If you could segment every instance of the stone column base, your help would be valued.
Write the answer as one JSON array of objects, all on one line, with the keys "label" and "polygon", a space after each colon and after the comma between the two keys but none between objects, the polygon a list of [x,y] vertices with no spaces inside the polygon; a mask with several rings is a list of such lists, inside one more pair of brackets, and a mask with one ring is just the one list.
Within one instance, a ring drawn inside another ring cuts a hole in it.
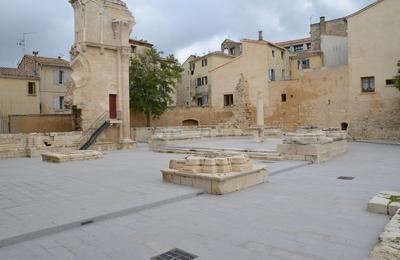
[{"label": "stone column base", "polygon": [[135,149],[137,147],[137,143],[131,139],[122,139],[121,141],[120,139],[119,145],[119,149],[122,150],[131,149]]}]

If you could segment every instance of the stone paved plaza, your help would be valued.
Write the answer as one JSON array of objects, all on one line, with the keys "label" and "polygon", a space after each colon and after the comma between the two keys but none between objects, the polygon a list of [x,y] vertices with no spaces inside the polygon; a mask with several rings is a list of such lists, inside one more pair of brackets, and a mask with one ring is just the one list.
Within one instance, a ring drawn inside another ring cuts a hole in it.
[{"label": "stone paved plaza", "polygon": [[[179,248],[199,256],[201,259],[366,259],[389,220],[387,216],[369,213],[366,209],[368,201],[381,190],[399,190],[400,146],[358,143],[350,143],[346,154],[320,165],[289,161],[277,162],[257,161],[253,163],[265,165],[272,173],[269,182],[243,191],[220,196],[202,194],[196,189],[163,183],[160,170],[167,167],[170,159],[179,158],[184,155],[151,153],[144,143],[136,150],[105,153],[105,159],[95,161],[75,162],[58,165],[41,162],[39,158],[31,159],[13,159],[0,161],[0,242],[7,246],[0,248],[0,259],[148,259],[174,248]],[[252,142],[247,139],[234,139],[193,145],[221,147],[243,147]],[[338,176],[351,176],[356,178],[350,181],[338,180]],[[80,227],[81,221],[94,219],[94,223]],[[273,148],[278,141],[265,144],[268,150]]]}]

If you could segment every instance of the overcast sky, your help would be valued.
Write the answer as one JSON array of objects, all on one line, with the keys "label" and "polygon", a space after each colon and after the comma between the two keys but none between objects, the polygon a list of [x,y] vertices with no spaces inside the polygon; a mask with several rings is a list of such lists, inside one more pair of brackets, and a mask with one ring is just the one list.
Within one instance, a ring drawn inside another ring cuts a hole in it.
[{"label": "overcast sky", "polygon": [[[320,16],[326,16],[327,20],[344,16],[374,2],[374,0],[229,0],[125,0],[136,19],[137,24],[131,37],[139,39],[145,39],[154,44],[159,50],[176,55],[180,61],[184,61],[190,53],[200,55],[218,49],[221,42],[227,37],[237,40],[244,38],[257,38],[257,32],[263,29],[265,39],[274,42],[309,36],[309,21],[318,22]],[[69,60],[69,50],[73,42],[73,10],[67,0],[16,0],[10,1],[0,0],[0,66],[15,67],[23,53],[22,48],[16,44],[21,39],[23,33],[33,33],[26,35],[26,53],[30,53],[34,50],[39,51],[40,55],[54,57],[61,56]]]}]

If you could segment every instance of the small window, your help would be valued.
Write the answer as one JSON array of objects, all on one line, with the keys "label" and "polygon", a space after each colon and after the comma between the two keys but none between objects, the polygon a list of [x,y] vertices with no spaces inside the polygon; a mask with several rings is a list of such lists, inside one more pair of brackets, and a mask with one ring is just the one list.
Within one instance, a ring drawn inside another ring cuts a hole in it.
[{"label": "small window", "polygon": [[284,53],[285,52],[281,51],[281,59],[284,59]]},{"label": "small window", "polygon": [[204,95],[206,96],[203,96],[203,106],[207,106],[208,104],[208,95]]},{"label": "small window", "polygon": [[269,69],[269,80],[271,81],[275,81],[275,70],[273,69]]},{"label": "small window", "polygon": [[275,52],[276,51],[272,50],[272,57],[275,57]]},{"label": "small window", "polygon": [[202,67],[204,67],[208,65],[208,60],[207,59],[203,59],[202,62]]},{"label": "small window", "polygon": [[198,78],[197,81],[197,86],[201,86],[202,84],[202,78]]},{"label": "small window", "polygon": [[310,60],[308,59],[304,60],[302,62],[302,69],[309,69],[310,67]]},{"label": "small window", "polygon": [[387,79],[386,81],[386,85],[389,86],[390,86],[395,84],[395,79]]},{"label": "small window", "polygon": [[131,45],[131,53],[136,53],[137,49],[137,47],[133,45]]},{"label": "small window", "polygon": [[[195,63],[190,63],[190,70],[193,72],[195,69]],[[192,74],[193,76],[193,73]]]},{"label": "small window", "polygon": [[197,99],[197,104],[199,107],[203,106],[203,98],[201,97]]},{"label": "small window", "polygon": [[302,52],[303,50],[303,45],[295,45],[294,48],[294,52],[299,53],[297,52]]},{"label": "small window", "polygon": [[306,46],[307,46],[307,50],[310,50],[312,45],[310,44],[312,43],[307,43]]},{"label": "small window", "polygon": [[373,77],[363,77],[362,79],[361,77],[362,91],[363,93],[374,92],[375,92],[375,78]]},{"label": "small window", "polygon": [[64,110],[64,96],[54,96],[53,101],[54,102],[53,105],[53,109],[57,111],[60,110]]},{"label": "small window", "polygon": [[233,104],[233,94],[227,94],[229,95],[224,95],[224,105],[225,107],[230,106],[234,105]]},{"label": "small window", "polygon": [[58,82],[60,85],[64,84],[64,71],[60,70],[58,76]]},{"label": "small window", "polygon": [[286,76],[285,78],[285,69],[282,69],[282,80],[285,80]]},{"label": "small window", "polygon": [[36,95],[36,83],[34,82],[28,82],[28,95]]},{"label": "small window", "polygon": [[286,94],[282,94],[281,96],[281,100],[282,102],[286,102],[287,101],[287,97]]}]

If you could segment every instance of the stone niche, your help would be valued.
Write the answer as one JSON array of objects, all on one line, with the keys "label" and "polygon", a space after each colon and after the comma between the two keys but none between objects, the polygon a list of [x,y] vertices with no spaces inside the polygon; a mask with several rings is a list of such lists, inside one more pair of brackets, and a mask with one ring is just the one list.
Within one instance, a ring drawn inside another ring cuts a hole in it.
[{"label": "stone niche", "polygon": [[171,160],[169,169],[161,171],[163,176],[163,180],[166,182],[189,186],[203,189],[210,194],[220,195],[245,189],[255,185],[263,183],[267,180],[268,174],[267,169],[260,167],[254,167],[250,158],[246,155],[238,153],[209,153],[207,154],[190,156],[183,159]]},{"label": "stone niche", "polygon": [[294,133],[286,133],[282,144],[278,145],[278,152],[282,154],[287,160],[299,160],[310,161],[314,163],[322,163],[330,160],[339,155],[344,154],[347,150],[347,132],[339,129],[333,128],[323,130],[316,127],[303,127]]}]

